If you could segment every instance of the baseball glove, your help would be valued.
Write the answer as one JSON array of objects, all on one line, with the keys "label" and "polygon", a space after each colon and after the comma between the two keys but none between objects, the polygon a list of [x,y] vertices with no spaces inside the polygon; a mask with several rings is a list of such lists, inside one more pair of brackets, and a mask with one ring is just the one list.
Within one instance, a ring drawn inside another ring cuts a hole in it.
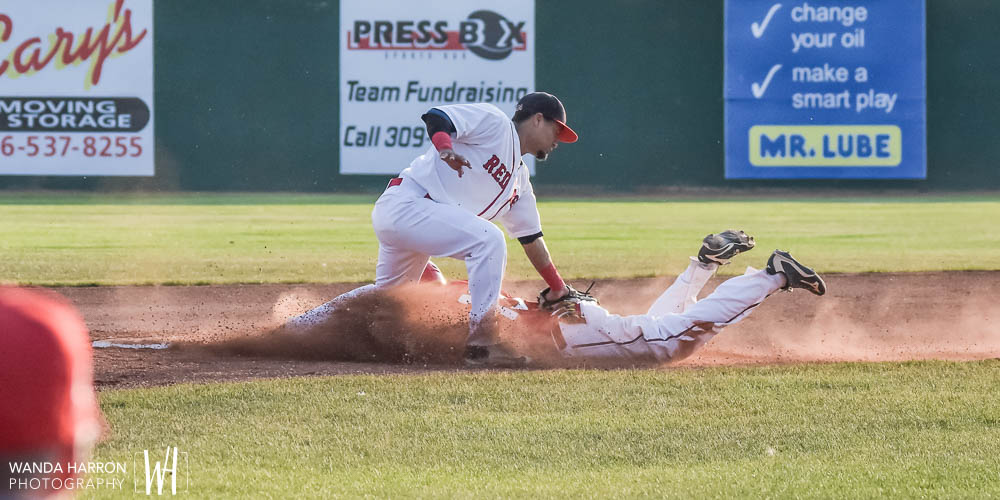
[{"label": "baseball glove", "polygon": [[545,298],[550,289],[548,287],[544,289],[539,293],[538,300],[539,308],[543,310],[551,311],[553,316],[561,320],[570,321],[582,321],[579,308],[579,304],[583,302],[592,302],[596,304],[599,302],[594,296],[589,293],[594,284],[593,283],[583,292],[577,290],[568,284],[566,286],[568,293],[562,297],[556,300],[550,301]]}]

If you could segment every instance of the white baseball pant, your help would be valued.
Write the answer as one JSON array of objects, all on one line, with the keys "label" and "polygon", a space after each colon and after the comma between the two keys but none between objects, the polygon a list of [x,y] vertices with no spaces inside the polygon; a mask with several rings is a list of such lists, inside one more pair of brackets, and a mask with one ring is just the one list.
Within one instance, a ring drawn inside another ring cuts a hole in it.
[{"label": "white baseball pant", "polygon": [[507,258],[507,247],[504,232],[492,223],[460,208],[436,202],[426,197],[426,192],[408,178],[404,178],[400,184],[388,188],[377,201],[372,213],[373,226],[380,245],[379,249],[375,287],[382,288],[418,282],[430,257],[451,257],[466,262],[471,300],[469,345],[490,345],[496,342],[495,329],[478,327],[482,322],[494,320],[495,308],[501,289]]},{"label": "white baseball pant", "polygon": [[[343,302],[379,288],[393,287],[420,281],[431,256],[445,256],[466,261],[471,300],[469,345],[491,345],[497,341],[494,330],[478,326],[484,321],[492,321],[501,288],[506,261],[506,242],[503,232],[493,224],[459,208],[435,202],[425,197],[426,193],[407,178],[402,183],[389,187],[377,201],[372,213],[373,226],[380,244],[375,284],[359,287],[286,322],[284,327],[292,331],[302,330],[324,323]],[[436,267],[431,264],[435,272],[428,279],[435,282],[441,279]]]},{"label": "white baseball pant", "polygon": [[581,311],[586,323],[560,323],[560,329],[565,346],[561,353],[567,357],[592,358],[654,358],[663,362],[676,361],[688,356],[715,336],[721,328],[738,322],[744,318],[768,296],[784,286],[785,278],[780,274],[773,275],[748,267],[745,274],[725,281],[710,295],[699,301],[697,295],[718,268],[718,264],[702,264],[693,258],[688,267],[654,303],[645,315],[617,316],[593,303],[581,303]]}]

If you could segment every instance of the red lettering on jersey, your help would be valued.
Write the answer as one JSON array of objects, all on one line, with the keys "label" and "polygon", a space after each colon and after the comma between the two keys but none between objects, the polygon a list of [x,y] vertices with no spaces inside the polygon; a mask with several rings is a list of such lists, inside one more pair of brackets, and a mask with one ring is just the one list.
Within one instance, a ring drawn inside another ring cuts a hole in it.
[{"label": "red lettering on jersey", "polygon": [[500,165],[500,159],[494,154],[487,162],[483,164],[483,168],[488,172],[492,174],[494,172],[494,168]]},{"label": "red lettering on jersey", "polygon": [[493,173],[493,178],[499,185],[505,174],[507,174],[507,170],[505,165],[501,164],[499,168],[496,169]]},{"label": "red lettering on jersey", "polygon": [[512,175],[510,172],[506,172],[502,179],[499,182],[500,185],[502,189],[506,189],[507,185],[508,185]]},{"label": "red lettering on jersey", "polygon": [[512,176],[512,172],[507,169],[506,165],[502,164],[498,156],[493,154],[490,159],[483,164],[483,168],[488,172],[501,188],[501,190],[505,190]]}]

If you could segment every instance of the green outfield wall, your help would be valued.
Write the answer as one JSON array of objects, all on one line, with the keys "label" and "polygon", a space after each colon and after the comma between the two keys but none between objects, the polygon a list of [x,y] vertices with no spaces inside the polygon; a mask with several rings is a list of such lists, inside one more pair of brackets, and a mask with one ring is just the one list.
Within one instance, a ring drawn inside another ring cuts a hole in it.
[{"label": "green outfield wall", "polygon": [[[1000,7],[991,0],[927,0],[927,58],[928,178],[920,181],[724,181],[723,108],[723,2],[638,0],[561,2],[538,0],[536,16],[537,87],[558,94],[567,105],[569,120],[582,137],[580,143],[562,146],[539,171],[535,185],[579,185],[631,190],[669,186],[846,188],[908,188],[918,190],[999,189],[1000,181],[1000,65],[997,37]],[[338,175],[338,2],[314,0],[156,0],[155,5],[155,86],[156,176],[152,178],[0,177],[0,187],[15,189],[113,189],[339,191],[378,189],[387,177]]]}]

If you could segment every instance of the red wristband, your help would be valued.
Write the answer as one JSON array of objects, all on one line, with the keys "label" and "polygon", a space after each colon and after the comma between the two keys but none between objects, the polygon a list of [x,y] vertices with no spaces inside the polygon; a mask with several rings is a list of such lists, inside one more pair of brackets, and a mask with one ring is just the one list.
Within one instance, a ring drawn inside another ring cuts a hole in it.
[{"label": "red wristband", "polygon": [[447,133],[443,131],[438,131],[431,137],[431,141],[439,152],[446,149],[452,149],[453,147],[451,136]]},{"label": "red wristband", "polygon": [[539,270],[539,273],[544,280],[549,286],[551,290],[560,290],[564,288],[565,284],[559,273],[553,263],[550,263],[546,268]]}]

